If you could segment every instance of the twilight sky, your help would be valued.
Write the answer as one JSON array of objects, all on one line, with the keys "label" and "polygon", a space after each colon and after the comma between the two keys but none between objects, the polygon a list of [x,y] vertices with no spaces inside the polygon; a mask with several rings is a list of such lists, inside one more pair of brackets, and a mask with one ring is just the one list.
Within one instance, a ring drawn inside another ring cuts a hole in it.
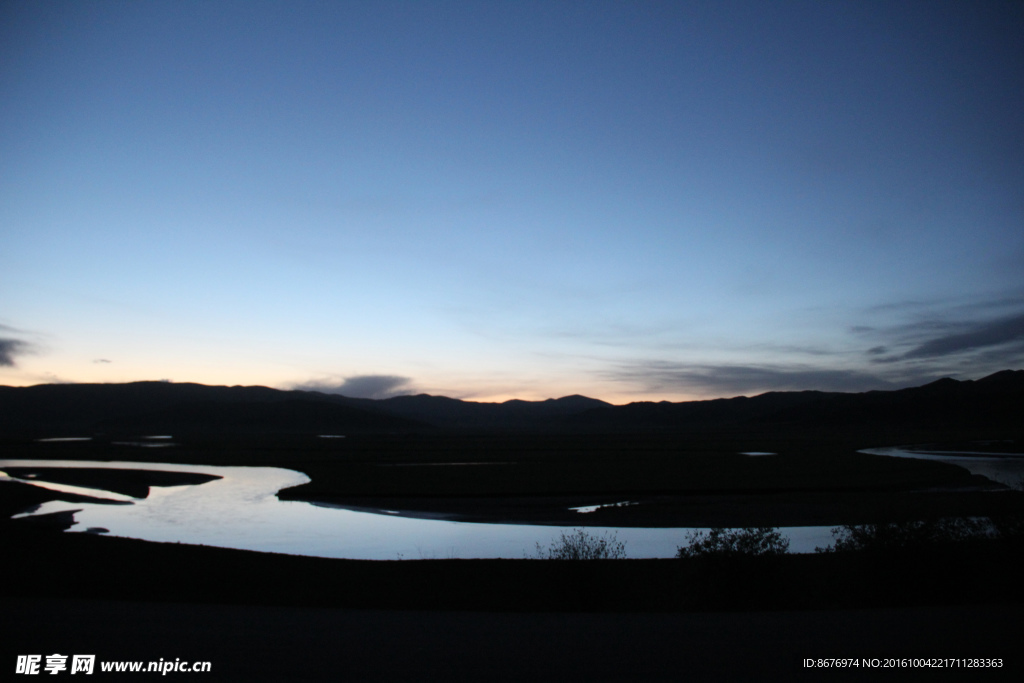
[{"label": "twilight sky", "polygon": [[312,388],[370,397],[423,392],[478,400],[537,399],[580,393],[614,402],[691,399],[799,389],[854,391],[903,387],[946,376],[968,380],[1024,363],[1024,3],[979,1],[635,2],[278,2],[240,1],[69,2],[25,0],[0,3],[0,385],[149,379]]}]

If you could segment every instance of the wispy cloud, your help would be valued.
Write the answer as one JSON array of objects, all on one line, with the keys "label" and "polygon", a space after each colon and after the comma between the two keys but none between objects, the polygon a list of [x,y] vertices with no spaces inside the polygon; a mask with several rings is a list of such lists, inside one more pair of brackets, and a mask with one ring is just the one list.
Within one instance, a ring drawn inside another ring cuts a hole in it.
[{"label": "wispy cloud", "polygon": [[873,370],[890,379],[904,380],[948,376],[963,378],[977,378],[996,371],[1024,367],[1024,293],[1012,291],[988,297],[975,297],[952,300],[916,301],[878,306],[863,312],[869,317],[881,316],[887,319],[884,324],[860,325],[850,328],[850,333],[868,348],[861,348],[862,356]]},{"label": "wispy cloud", "polygon": [[1007,350],[1013,353],[1019,353],[1021,344],[1024,344],[1024,314],[1008,318],[976,324],[967,331],[939,336],[920,344],[903,355],[905,359],[924,358],[931,358],[966,352],[1008,344]]},{"label": "wispy cloud", "polygon": [[411,378],[392,375],[360,375],[344,378],[341,382],[329,380],[314,381],[293,385],[293,389],[343,395],[348,397],[357,398],[382,399],[412,393]]},{"label": "wispy cloud", "polygon": [[1024,291],[1013,290],[982,297],[967,297],[952,299],[911,300],[881,304],[870,307],[866,311],[869,315],[882,314],[893,314],[899,316],[935,319],[940,318],[957,319],[966,318],[981,312],[992,314],[1004,314],[1024,308]]},{"label": "wispy cloud", "polygon": [[929,317],[858,332],[858,335],[873,345],[865,353],[876,368],[886,367],[886,374],[897,372],[899,368],[914,369],[919,372],[926,368],[931,374],[957,376],[963,375],[978,376],[999,370],[1017,368],[1024,365],[1024,308],[1019,302],[1015,311],[1000,310],[1007,304],[1006,300],[989,305],[982,302],[974,309],[958,306],[944,312],[932,312]]},{"label": "wispy cloud", "polygon": [[861,312],[864,319],[849,321],[847,342],[825,346],[760,343],[700,348],[647,348],[646,358],[625,358],[602,370],[602,377],[639,394],[720,397],[778,391],[816,390],[852,392],[895,389],[923,384],[944,377],[972,380],[1000,370],[1024,367],[1024,295],[1015,292],[984,298],[938,301],[912,301],[882,305]]}]

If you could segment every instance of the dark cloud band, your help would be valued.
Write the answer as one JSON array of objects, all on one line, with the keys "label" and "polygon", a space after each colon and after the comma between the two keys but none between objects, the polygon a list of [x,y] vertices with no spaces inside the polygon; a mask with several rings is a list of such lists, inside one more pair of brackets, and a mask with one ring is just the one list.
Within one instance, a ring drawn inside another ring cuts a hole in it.
[{"label": "dark cloud band", "polygon": [[902,356],[907,359],[933,358],[1018,342],[1024,342],[1024,314],[1012,317],[980,324],[965,332],[941,336],[924,342]]},{"label": "dark cloud band", "polygon": [[624,365],[607,373],[609,379],[634,383],[643,387],[645,391],[659,392],[668,391],[694,393],[704,395],[735,395],[777,391],[819,390],[826,391],[860,391],[895,388],[892,383],[878,376],[853,370],[834,370],[809,368],[805,366],[709,365],[678,363],[663,361],[642,361]]},{"label": "dark cloud band", "polygon": [[0,338],[0,367],[12,367],[16,364],[15,360],[17,356],[27,353],[31,348],[28,343],[20,340],[8,338]]}]

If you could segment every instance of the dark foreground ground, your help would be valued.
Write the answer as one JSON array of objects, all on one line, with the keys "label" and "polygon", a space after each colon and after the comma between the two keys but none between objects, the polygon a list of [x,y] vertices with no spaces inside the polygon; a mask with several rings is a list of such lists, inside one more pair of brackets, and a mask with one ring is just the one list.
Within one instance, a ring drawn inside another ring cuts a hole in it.
[{"label": "dark foreground ground", "polygon": [[[101,661],[131,660],[210,661],[210,673],[97,674],[84,680],[301,681],[654,681],[1011,680],[1020,675],[1020,609],[1013,606],[983,605],[857,610],[689,613],[635,613],[613,614],[353,610],[321,608],[14,598],[0,600],[5,619],[3,666],[12,672],[16,653],[89,653]],[[979,657],[1004,659],[1000,669],[885,669],[893,658],[934,658]],[[821,669],[803,667],[804,658],[877,658],[879,668]]]},{"label": "dark foreground ground", "polygon": [[[67,518],[6,521],[8,515],[53,496],[33,486],[0,483],[0,629],[0,679],[33,680],[13,674],[18,654],[96,654],[99,661],[209,660],[211,673],[167,673],[167,677],[209,681],[576,680],[845,680],[1020,679],[1024,554],[1020,542],[975,543],[885,552],[791,556],[758,560],[633,560],[582,562],[539,560],[450,560],[371,562],[286,556],[59,532]],[[400,498],[423,510],[463,497],[462,513],[489,514],[486,506],[516,495],[612,501],[623,493],[700,502],[691,514],[688,502],[607,510],[606,515],[651,514],[675,521],[709,515],[723,525],[781,524],[792,516],[806,523],[858,523],[942,516],[1020,516],[1022,493],[977,491],[974,478],[952,465],[860,455],[855,448],[907,442],[884,435],[871,442],[768,440],[573,439],[569,442],[504,439],[378,439],[326,444],[312,440],[299,450],[291,441],[182,443],[177,449],[129,449],[102,444],[4,443],[4,457],[143,460],[294,467],[311,475],[313,482],[286,495],[354,504]],[[959,659],[960,669],[882,668],[900,658]],[[803,667],[804,658],[857,658],[860,668],[824,671]],[[965,658],[1002,659],[1000,669],[965,668]],[[116,480],[127,493],[148,482],[127,473]],[[107,675],[111,681],[161,677],[123,673]],[[742,450],[770,450],[780,456],[749,458]]]},{"label": "dark foreground ground", "polygon": [[[211,673],[167,673],[172,678],[237,681],[546,680],[816,680],[936,678],[950,673],[962,680],[1011,678],[1021,671],[1021,547],[1005,544],[880,554],[787,556],[764,561],[634,560],[581,562],[538,560],[347,561],[266,554],[185,545],[153,543],[8,525],[3,541],[7,551],[0,580],[0,609],[4,613],[1,666],[13,673],[18,654],[96,654],[99,661],[211,661]],[[804,658],[858,658],[967,658],[1003,659],[1001,670],[897,671],[859,668],[849,671],[804,669]],[[158,677],[123,673],[106,676],[118,680]]]}]

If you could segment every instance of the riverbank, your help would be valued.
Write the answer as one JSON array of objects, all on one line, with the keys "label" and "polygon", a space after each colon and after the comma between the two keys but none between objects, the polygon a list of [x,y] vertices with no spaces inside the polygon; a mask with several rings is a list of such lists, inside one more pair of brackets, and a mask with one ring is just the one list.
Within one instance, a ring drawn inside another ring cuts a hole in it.
[{"label": "riverbank", "polygon": [[1020,543],[981,542],[883,553],[831,553],[726,561],[675,560],[628,560],[581,562],[542,560],[425,560],[379,561],[339,560],[140,541],[92,534],[56,533],[16,521],[5,523],[2,542],[16,561],[3,562],[0,592],[9,596],[145,600],[380,609],[500,611],[577,611],[600,612],[718,610],[774,610],[1024,603],[1024,587],[1018,579],[1024,556]]},{"label": "riverbank", "polygon": [[[0,565],[0,600],[5,632],[0,650],[9,664],[22,654],[96,654],[98,661],[209,661],[212,681],[536,680],[541,681],[778,680],[819,679],[821,673],[804,666],[803,659],[986,658],[1005,662],[996,673],[1002,678],[1019,672],[1019,615],[1024,599],[1019,573],[1024,554],[1019,543],[978,543],[907,552],[826,554],[726,561],[676,560],[615,560],[586,562],[539,560],[352,561],[280,555],[49,531],[14,521],[0,527],[6,558]],[[868,666],[827,674],[845,680],[877,680],[880,671]]]}]

